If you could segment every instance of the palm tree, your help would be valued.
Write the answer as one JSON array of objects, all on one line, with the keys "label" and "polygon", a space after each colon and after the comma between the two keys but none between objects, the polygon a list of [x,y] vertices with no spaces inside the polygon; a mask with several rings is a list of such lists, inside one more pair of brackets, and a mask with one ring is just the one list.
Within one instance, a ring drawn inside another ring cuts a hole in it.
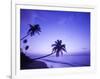
[{"label": "palm tree", "polygon": [[49,54],[41,57],[35,58],[33,60],[44,58],[56,53],[56,57],[59,57],[60,53],[63,54],[63,51],[67,53],[65,44],[62,44],[62,40],[59,40],[55,41],[55,44],[52,44],[53,49],[52,47],[52,53]]},{"label": "palm tree", "polygon": [[62,40],[59,40],[55,41],[55,44],[52,44],[53,50],[52,48],[52,52],[55,52],[56,53],[56,57],[60,57],[59,56],[61,52],[61,55],[63,55],[63,51],[66,52],[67,52],[65,46],[65,44],[62,44]]},{"label": "palm tree", "polygon": [[37,33],[38,35],[41,31],[41,27],[40,29],[39,24],[37,24],[33,25],[29,24],[30,27],[27,33],[28,34],[19,40],[22,40],[28,36],[28,35],[32,36],[36,34]]}]

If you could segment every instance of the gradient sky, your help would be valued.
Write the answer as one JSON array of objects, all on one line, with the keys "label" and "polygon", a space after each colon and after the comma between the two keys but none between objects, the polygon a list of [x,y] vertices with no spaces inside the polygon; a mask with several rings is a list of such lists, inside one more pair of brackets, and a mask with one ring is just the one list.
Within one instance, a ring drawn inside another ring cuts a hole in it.
[{"label": "gradient sky", "polygon": [[[33,53],[37,53],[46,54],[51,53],[52,49],[51,45],[55,42],[54,41],[58,40],[58,39],[62,40],[65,45],[66,43],[66,48],[68,52],[72,53],[81,52],[89,52],[90,50],[90,13],[88,12],[77,12],[61,11],[39,10],[25,9],[21,9],[20,12],[20,21],[21,21],[20,25],[21,31],[20,29],[21,38],[26,35],[29,28],[29,25],[27,24],[39,24],[41,28],[42,33],[41,31],[40,35],[37,34],[32,37],[29,36],[27,37],[28,41],[27,45],[31,46],[30,47],[28,51],[29,52]],[[22,42],[21,45],[22,49],[25,45],[24,46]]]}]

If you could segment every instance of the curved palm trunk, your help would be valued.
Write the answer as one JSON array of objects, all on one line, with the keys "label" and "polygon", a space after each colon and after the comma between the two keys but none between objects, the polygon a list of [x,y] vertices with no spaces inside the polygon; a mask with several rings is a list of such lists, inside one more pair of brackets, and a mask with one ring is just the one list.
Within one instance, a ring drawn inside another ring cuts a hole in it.
[{"label": "curved palm trunk", "polygon": [[54,51],[53,53],[51,53],[47,55],[40,57],[32,59],[33,60],[35,60],[47,57],[55,53]]},{"label": "curved palm trunk", "polygon": [[21,40],[22,40],[28,36],[30,34],[27,34],[27,35],[20,39]]}]

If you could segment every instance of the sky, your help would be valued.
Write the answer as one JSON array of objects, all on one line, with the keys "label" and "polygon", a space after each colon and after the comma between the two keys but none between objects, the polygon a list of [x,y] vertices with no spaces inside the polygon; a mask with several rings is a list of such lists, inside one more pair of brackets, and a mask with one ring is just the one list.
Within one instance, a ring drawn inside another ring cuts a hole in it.
[{"label": "sky", "polygon": [[[66,50],[70,53],[77,53],[90,52],[90,13],[88,12],[82,12],[66,11],[57,11],[43,10],[27,9],[21,9],[20,12],[20,38],[24,37],[26,35],[29,28],[29,24],[39,24],[41,29],[41,31],[40,35],[36,34],[35,35],[31,37],[29,35],[26,39],[29,41],[27,42],[29,43],[25,44],[30,46],[28,51],[26,52],[41,54],[47,54],[51,53],[52,49],[51,45],[57,40],[62,40],[63,44],[67,45],[66,46]],[[21,42],[21,48],[24,48],[25,46],[26,45]]]}]

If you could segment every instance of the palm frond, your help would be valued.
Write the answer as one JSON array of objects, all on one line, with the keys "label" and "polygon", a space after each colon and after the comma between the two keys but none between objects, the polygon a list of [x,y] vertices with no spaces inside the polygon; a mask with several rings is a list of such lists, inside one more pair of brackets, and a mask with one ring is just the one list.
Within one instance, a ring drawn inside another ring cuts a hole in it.
[{"label": "palm frond", "polygon": [[55,44],[50,45],[53,47],[57,45]]},{"label": "palm frond", "polygon": [[64,44],[62,46],[64,49],[66,45]]},{"label": "palm frond", "polygon": [[61,54],[62,56],[63,54],[62,50],[61,52],[60,50]]},{"label": "palm frond", "polygon": [[64,48],[61,49],[67,53],[67,50]]},{"label": "palm frond", "polygon": [[60,45],[62,42],[62,40],[59,40]]}]

